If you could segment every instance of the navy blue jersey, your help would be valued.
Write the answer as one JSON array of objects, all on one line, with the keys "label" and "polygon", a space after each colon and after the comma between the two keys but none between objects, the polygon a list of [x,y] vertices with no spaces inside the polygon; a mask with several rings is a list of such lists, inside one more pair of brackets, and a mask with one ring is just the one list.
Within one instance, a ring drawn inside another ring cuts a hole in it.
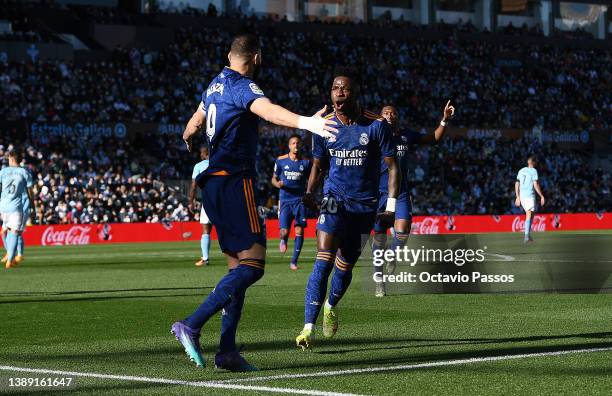
[{"label": "navy blue jersey", "polygon": [[376,211],[379,192],[380,164],[383,157],[393,157],[395,153],[395,148],[392,141],[392,133],[388,124],[384,119],[373,113],[364,111],[354,125],[344,125],[333,113],[326,117],[337,122],[338,133],[336,137],[325,139],[317,135],[313,135],[313,157],[329,161],[329,172],[324,185],[324,196],[333,196],[348,212],[363,213]]},{"label": "navy blue jersey", "polygon": [[[411,147],[419,143],[422,135],[415,131],[410,129],[404,129],[406,130],[401,130],[396,134],[392,134],[392,139],[396,149],[396,156],[398,164],[400,168],[401,178],[400,193],[409,191],[409,184],[408,180],[409,176],[409,163],[408,152]],[[388,193],[388,168],[385,162],[381,160],[381,170],[380,184],[379,188],[381,193]]]},{"label": "navy blue jersey", "polygon": [[277,157],[274,167],[274,174],[283,182],[283,186],[280,190],[280,194],[279,198],[281,202],[289,202],[301,200],[305,193],[311,166],[311,161],[308,159],[304,159],[292,160],[287,153],[286,155]]},{"label": "navy blue jersey", "polygon": [[210,150],[209,166],[203,174],[215,174],[223,173],[256,175],[255,164],[258,139],[258,127],[259,117],[248,110],[253,101],[265,95],[260,89],[250,78],[226,67],[215,77],[202,96],[202,101],[206,115],[206,133]]}]

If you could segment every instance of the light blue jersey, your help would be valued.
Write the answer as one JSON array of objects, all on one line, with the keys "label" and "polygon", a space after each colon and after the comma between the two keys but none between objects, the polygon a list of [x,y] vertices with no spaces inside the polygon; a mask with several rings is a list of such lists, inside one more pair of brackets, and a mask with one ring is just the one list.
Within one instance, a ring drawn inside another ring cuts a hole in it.
[{"label": "light blue jersey", "polygon": [[17,212],[22,213],[23,209],[23,205],[22,198],[23,194],[27,194],[27,188],[31,187],[33,183],[30,173],[25,169],[21,167],[15,167],[9,166],[0,170],[0,212],[7,213]]},{"label": "light blue jersey", "polygon": [[517,181],[519,182],[520,194],[521,198],[535,198],[534,182],[538,180],[538,174],[536,169],[531,167],[524,167],[518,172],[517,177]]},{"label": "light blue jersey", "polygon": [[196,179],[198,175],[202,173],[204,171],[209,167],[209,160],[203,160],[199,162],[194,166],[194,167],[192,175],[192,179]]},{"label": "light blue jersey", "polygon": [[30,207],[30,201],[27,192],[24,192],[22,195],[22,210],[24,214],[24,218],[29,217]]}]

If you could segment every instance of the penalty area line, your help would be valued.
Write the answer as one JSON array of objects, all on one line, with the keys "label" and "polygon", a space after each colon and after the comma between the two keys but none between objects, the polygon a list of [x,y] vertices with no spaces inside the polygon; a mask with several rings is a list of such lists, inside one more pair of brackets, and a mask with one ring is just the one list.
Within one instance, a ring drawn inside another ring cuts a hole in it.
[{"label": "penalty area line", "polygon": [[361,396],[355,394],[323,391],[319,390],[302,389],[275,387],[247,385],[234,384],[209,381],[190,381],[161,378],[108,374],[88,372],[80,372],[30,368],[0,365],[0,371],[42,374],[47,374],[63,376],[80,377],[113,380],[139,382],[163,385],[171,385],[219,389],[224,389],[275,393],[320,396]]},{"label": "penalty area line", "polygon": [[330,371],[326,371],[310,373],[286,374],[235,379],[220,381],[224,383],[234,383],[291,379],[311,378],[357,374],[365,374],[392,371],[401,371],[449,366],[462,365],[478,363],[542,357],[557,356],[573,354],[603,352],[612,351],[612,347],[601,347],[599,348],[588,348],[546,352],[530,353],[520,354],[470,358],[401,365],[378,367],[368,367],[362,368]]}]

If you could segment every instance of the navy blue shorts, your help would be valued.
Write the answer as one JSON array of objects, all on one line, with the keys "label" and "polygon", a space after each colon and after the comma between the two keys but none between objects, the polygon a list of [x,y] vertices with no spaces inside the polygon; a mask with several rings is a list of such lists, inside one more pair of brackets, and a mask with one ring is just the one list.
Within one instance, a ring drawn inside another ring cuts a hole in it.
[{"label": "navy blue shorts", "polygon": [[[410,197],[407,192],[403,192],[399,194],[396,204],[395,220],[407,220],[409,225],[408,228],[410,231],[410,225],[412,221],[412,207]],[[378,212],[384,212],[386,208],[388,193],[381,193],[379,197],[378,208]],[[375,232],[386,232],[387,229],[382,226],[378,221],[374,227]]]},{"label": "navy blue shorts", "polygon": [[295,226],[307,227],[305,207],[301,200],[296,200],[291,202],[285,202],[281,201],[279,211],[279,221],[281,229],[289,229],[291,225],[291,222],[295,220]]},{"label": "navy blue shorts", "polygon": [[317,222],[317,230],[332,234],[339,240],[339,248],[345,260],[354,265],[361,253],[361,249],[369,236],[375,221],[376,216],[376,212],[364,213],[357,213],[345,211],[340,207],[338,207],[336,213],[324,213],[320,214]]},{"label": "navy blue shorts", "polygon": [[236,253],[250,248],[256,242],[266,247],[266,236],[264,224],[258,214],[253,186],[253,179],[243,175],[230,175],[226,176],[206,176],[202,183],[202,200],[205,211],[216,229],[221,250],[225,253]]}]

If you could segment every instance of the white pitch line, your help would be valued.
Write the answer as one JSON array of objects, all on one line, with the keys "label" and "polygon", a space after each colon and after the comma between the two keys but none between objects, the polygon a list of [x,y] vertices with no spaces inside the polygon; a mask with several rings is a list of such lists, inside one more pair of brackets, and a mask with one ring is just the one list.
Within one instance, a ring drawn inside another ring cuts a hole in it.
[{"label": "white pitch line", "polygon": [[353,374],[372,373],[390,371],[412,370],[416,369],[460,365],[487,362],[491,362],[518,359],[537,357],[557,356],[571,354],[612,351],[612,347],[603,347],[601,348],[590,348],[548,352],[507,355],[487,357],[479,357],[463,359],[441,361],[413,364],[379,367],[368,367],[364,368],[340,370],[298,374],[288,374],[256,377],[228,380],[220,381],[226,383],[265,381],[288,379],[311,378]]},{"label": "white pitch line", "polygon": [[0,371],[23,372],[41,374],[48,374],[64,376],[82,377],[128,381],[172,385],[178,385],[196,387],[219,389],[227,389],[251,391],[305,395],[318,396],[361,396],[356,394],[332,392],[316,390],[285,388],[247,385],[231,384],[209,381],[191,381],[135,376],[117,375],[87,372],[78,372],[43,369],[39,369],[0,365]]}]

